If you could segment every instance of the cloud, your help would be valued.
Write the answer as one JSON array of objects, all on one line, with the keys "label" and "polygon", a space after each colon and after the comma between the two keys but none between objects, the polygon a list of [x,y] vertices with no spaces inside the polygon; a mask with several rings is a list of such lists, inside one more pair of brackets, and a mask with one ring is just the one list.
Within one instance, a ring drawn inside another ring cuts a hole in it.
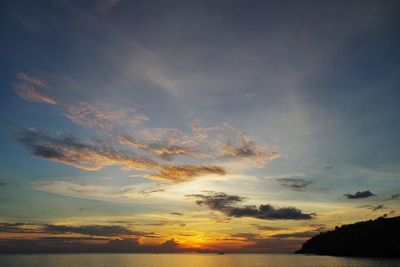
[{"label": "cloud", "polygon": [[250,224],[255,227],[259,230],[275,231],[284,230],[286,230],[286,228],[278,227],[267,226],[255,224]]},{"label": "cloud", "polygon": [[400,198],[400,194],[398,193],[392,195],[388,198],[383,200],[386,201],[395,200]]},{"label": "cloud", "polygon": [[214,210],[219,210],[236,203],[242,202],[245,198],[235,195],[228,195],[225,193],[219,192],[215,192],[217,193],[210,193],[210,195],[206,195],[198,194],[187,195],[187,196],[197,198],[196,203],[199,205],[205,205],[209,207]]},{"label": "cloud", "polygon": [[366,191],[359,191],[354,194],[351,194],[349,193],[342,195],[349,199],[354,199],[367,198],[373,196],[375,196],[376,195],[372,193],[368,190]]},{"label": "cloud", "polygon": [[289,253],[293,252],[301,247],[301,245],[304,241],[305,237],[286,237],[282,238],[276,237],[264,237],[260,235],[251,233],[237,233],[231,235],[231,239],[228,239],[233,241],[238,239],[246,241],[246,243],[240,246],[235,252],[247,253],[245,252],[258,253]]},{"label": "cloud", "polygon": [[111,130],[116,127],[136,126],[144,122],[150,120],[145,115],[139,112],[133,108],[126,108],[116,107],[109,104],[95,104],[87,102],[80,102],[71,104],[64,107],[65,111],[65,116],[74,122],[91,128],[96,128],[102,130]]},{"label": "cloud", "polygon": [[182,216],[183,216],[183,213],[177,212],[173,212],[169,214],[173,215]]},{"label": "cloud", "polygon": [[[54,98],[47,95],[42,91],[61,87],[72,95],[71,92],[78,87],[72,83],[69,79],[65,77],[51,76],[39,78],[26,74],[22,73],[18,75],[18,82],[13,85],[16,93],[22,98],[31,102],[39,102],[58,106],[62,110],[67,118],[76,123],[87,127],[110,131],[115,128],[136,126],[150,119],[133,107],[123,107],[108,103],[93,103],[80,100],[70,96],[67,97],[59,96],[59,102]],[[59,89],[58,94],[61,94]]]},{"label": "cloud", "polygon": [[140,141],[132,137],[126,136],[120,136],[116,138],[120,144],[128,145],[134,148],[143,150],[151,153],[160,157],[165,160],[171,160],[173,156],[180,155],[196,157],[205,157],[205,154],[198,151],[194,149],[194,145],[187,142],[179,142],[179,140],[174,139],[170,139],[163,135],[163,139],[158,140],[150,142],[144,140]]},{"label": "cloud", "polygon": [[383,209],[384,209],[386,208],[382,205],[378,205],[374,207],[373,206],[372,211],[377,211]]},{"label": "cloud", "polygon": [[9,223],[3,222],[1,223],[0,224],[0,233],[44,233],[42,228],[41,225],[37,225],[28,223]]},{"label": "cloud", "polygon": [[307,188],[307,187],[313,183],[313,181],[310,181],[298,178],[279,178],[277,179],[276,179],[281,186],[286,187],[292,190],[297,191],[302,191]]},{"label": "cloud", "polygon": [[260,237],[259,236],[258,234],[250,233],[235,233],[237,234],[232,234],[231,237],[234,238],[238,238],[242,239],[249,240],[251,241],[256,239]]},{"label": "cloud", "polygon": [[230,158],[239,159],[250,159],[254,161],[258,166],[263,166],[267,164],[271,160],[281,157],[280,153],[274,151],[270,152],[258,145],[252,140],[250,138],[247,134],[241,133],[239,136],[239,143],[234,144],[230,141],[219,145],[220,157],[228,159]]},{"label": "cloud", "polygon": [[221,129],[221,127],[217,126],[209,127],[205,127],[201,126],[200,122],[196,121],[193,121],[191,125],[192,131],[195,135],[197,140],[205,140],[209,137],[209,133],[212,132],[214,132]]},{"label": "cloud", "polygon": [[374,212],[375,211],[381,210],[382,209],[386,209],[386,207],[381,204],[379,205],[375,205],[377,206],[371,205],[363,205],[358,207],[361,208],[366,208]]},{"label": "cloud", "polygon": [[18,239],[4,238],[0,239],[0,246],[2,249],[0,254],[5,253],[84,253],[150,253],[154,253],[158,252],[169,253],[183,252],[192,250],[180,246],[180,244],[174,239],[167,240],[162,243],[148,245],[142,244],[138,238],[129,238],[109,239],[93,237],[69,237],[47,236],[33,239],[27,239],[16,238]]},{"label": "cloud", "polygon": [[268,204],[261,205],[257,208],[254,206],[247,206],[238,208],[234,208],[230,211],[229,215],[235,217],[253,217],[261,219],[274,220],[307,220],[312,219],[315,214],[305,214],[300,210],[294,207],[276,208]]},{"label": "cloud", "polygon": [[16,93],[22,98],[28,101],[33,102],[45,103],[48,104],[55,105],[57,104],[56,100],[40,92],[40,90],[44,89],[48,86],[46,82],[28,75],[29,74],[20,73],[18,76],[18,81],[13,86]]},{"label": "cloud", "polygon": [[177,182],[204,175],[214,174],[215,175],[225,175],[225,171],[222,167],[211,165],[178,165],[162,166],[150,159],[143,156],[135,155],[125,150],[117,149],[110,143],[98,141],[91,143],[84,143],[70,136],[65,136],[62,134],[52,137],[34,129],[22,129],[18,138],[19,142],[29,149],[33,155],[88,171],[93,171],[101,169],[107,166],[117,165],[126,170],[157,171],[152,175],[146,175],[147,178],[166,180]]},{"label": "cloud", "polygon": [[152,232],[140,231],[135,231],[130,229],[125,226],[117,225],[81,225],[77,226],[67,225],[45,224],[39,223],[4,223],[0,223],[0,232],[7,233],[25,233],[34,234],[32,233],[41,234],[61,234],[72,233],[90,236],[108,237],[117,236],[130,236],[145,237],[158,238],[158,235]]},{"label": "cloud", "polygon": [[[202,127],[198,121],[192,122],[191,133],[187,134],[175,128],[149,128],[135,129],[149,118],[140,112],[136,108],[93,101],[82,100],[83,90],[65,77],[49,76],[34,77],[28,74],[20,74],[18,80],[14,87],[16,92],[23,98],[30,101],[57,105],[68,119],[77,124],[91,128],[97,131],[99,139],[83,142],[74,137],[59,133],[51,136],[34,129],[26,129],[21,131],[18,140],[36,156],[92,172],[108,166],[116,165],[125,170],[137,170],[154,173],[143,177],[173,181],[185,181],[195,177],[211,174],[224,175],[229,166],[233,168],[247,168],[254,163],[257,167],[262,167],[270,161],[281,156],[279,152],[269,151],[262,146],[255,143],[247,134],[239,132],[232,126],[226,123],[209,127]],[[177,156],[184,157],[186,161],[190,160],[203,161],[190,164],[176,164],[166,165],[156,162],[175,161]],[[49,97],[44,91],[50,91],[58,98]],[[68,97],[62,96],[62,92],[69,92]],[[211,159],[219,164],[210,164]],[[238,164],[245,159],[247,164]],[[226,163],[230,159],[234,164]],[[53,90],[60,87],[64,90]]]},{"label": "cloud", "polygon": [[203,205],[207,207],[212,210],[217,210],[230,217],[251,217],[260,219],[271,220],[308,220],[313,218],[316,214],[305,214],[300,210],[296,208],[292,207],[276,208],[271,205],[267,204],[262,204],[257,207],[253,205],[239,206],[234,206],[237,204],[242,202],[245,199],[236,195],[228,195],[224,193],[212,193],[207,195],[197,194],[187,195],[188,197],[192,197],[197,198],[196,203],[199,205]]},{"label": "cloud", "polygon": [[176,252],[178,252],[180,248],[180,244],[174,239],[172,239],[165,241],[161,246],[161,251]]},{"label": "cloud", "polygon": [[243,246],[240,248],[240,252],[263,253],[291,253],[299,249],[304,241],[303,239],[298,238],[294,239],[290,238],[285,239],[279,238],[260,238],[253,240],[253,244]]},{"label": "cloud", "polygon": [[281,238],[309,238],[316,235],[320,233],[321,232],[315,231],[303,231],[305,232],[300,232],[285,234],[278,234],[272,235],[272,237]]},{"label": "cloud", "polygon": [[72,166],[81,169],[91,171],[98,170],[106,166],[117,165],[125,169],[143,170],[147,170],[158,166],[155,162],[150,159],[140,156],[135,156],[112,147],[111,145],[105,143],[87,144],[79,141],[73,137],[65,136],[62,135],[54,137],[48,136],[34,129],[23,129],[18,139],[20,143],[29,149],[33,155],[57,162]]},{"label": "cloud", "polygon": [[95,236],[123,236],[132,235],[146,237],[158,237],[153,232],[149,232],[133,231],[124,226],[116,225],[87,225],[79,226],[57,225],[44,225],[44,231],[51,233],[55,233],[59,234],[64,233],[75,233],[84,235]]},{"label": "cloud", "polygon": [[162,192],[163,192],[167,189],[161,188],[159,189],[143,190],[139,191],[138,193],[142,194],[143,195],[148,195],[153,193]]},{"label": "cloud", "polygon": [[157,179],[166,180],[178,182],[184,181],[191,178],[199,176],[208,175],[225,175],[225,171],[222,167],[210,165],[211,166],[203,165],[173,165],[171,166],[165,166],[160,169],[157,174],[149,176],[152,178]]}]

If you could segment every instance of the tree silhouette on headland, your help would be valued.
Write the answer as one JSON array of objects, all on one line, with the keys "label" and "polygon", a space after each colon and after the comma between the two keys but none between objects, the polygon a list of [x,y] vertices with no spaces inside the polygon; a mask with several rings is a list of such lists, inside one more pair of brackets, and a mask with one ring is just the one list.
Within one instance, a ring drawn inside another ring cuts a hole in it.
[{"label": "tree silhouette on headland", "polygon": [[365,221],[348,225],[336,226],[334,230],[321,233],[305,242],[300,250],[296,251],[296,253],[325,255],[344,256],[377,257],[400,257],[400,216],[387,219],[385,215],[374,220]]}]

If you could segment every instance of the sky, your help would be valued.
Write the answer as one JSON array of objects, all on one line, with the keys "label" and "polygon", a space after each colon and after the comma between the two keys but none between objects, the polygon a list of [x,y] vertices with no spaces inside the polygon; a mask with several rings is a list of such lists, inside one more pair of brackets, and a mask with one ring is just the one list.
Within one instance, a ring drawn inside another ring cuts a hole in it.
[{"label": "sky", "polygon": [[400,6],[398,1],[242,1],[238,0],[186,1],[93,0],[89,1],[45,0],[35,1],[7,0],[0,3],[0,199],[0,248],[4,252],[294,252],[310,237],[339,225],[386,216],[400,216],[400,129],[398,100],[400,96]]}]

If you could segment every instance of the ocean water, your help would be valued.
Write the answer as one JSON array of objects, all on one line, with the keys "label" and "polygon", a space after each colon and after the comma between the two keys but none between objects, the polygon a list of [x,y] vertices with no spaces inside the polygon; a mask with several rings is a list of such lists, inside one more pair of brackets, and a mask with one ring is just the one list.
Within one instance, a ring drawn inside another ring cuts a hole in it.
[{"label": "ocean water", "polygon": [[52,254],[50,255],[0,255],[0,266],[3,267],[94,267],[159,267],[163,266],[168,267],[200,267],[204,266],[211,267],[332,267],[336,266],[345,267],[365,267],[400,266],[400,259],[366,258],[337,257],[325,256],[314,256],[283,254],[227,254],[223,255],[211,254]]}]

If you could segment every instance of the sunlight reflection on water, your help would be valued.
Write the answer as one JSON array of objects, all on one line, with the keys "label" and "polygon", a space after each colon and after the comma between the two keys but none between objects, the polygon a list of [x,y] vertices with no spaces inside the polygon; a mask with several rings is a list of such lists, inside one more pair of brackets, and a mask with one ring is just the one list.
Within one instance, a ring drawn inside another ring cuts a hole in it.
[{"label": "sunlight reflection on water", "polygon": [[198,254],[194,255],[190,254],[64,254],[60,255],[0,255],[0,266],[5,267],[51,267],[55,266],[60,267],[68,267],[72,266],[83,267],[155,267],[163,266],[170,267],[194,267],[198,266],[217,267],[331,267],[335,266],[360,267],[400,266],[400,259],[386,259],[374,258],[370,259],[362,258],[353,258],[322,256],[313,256],[278,254],[228,254],[224,255],[204,254]]}]

